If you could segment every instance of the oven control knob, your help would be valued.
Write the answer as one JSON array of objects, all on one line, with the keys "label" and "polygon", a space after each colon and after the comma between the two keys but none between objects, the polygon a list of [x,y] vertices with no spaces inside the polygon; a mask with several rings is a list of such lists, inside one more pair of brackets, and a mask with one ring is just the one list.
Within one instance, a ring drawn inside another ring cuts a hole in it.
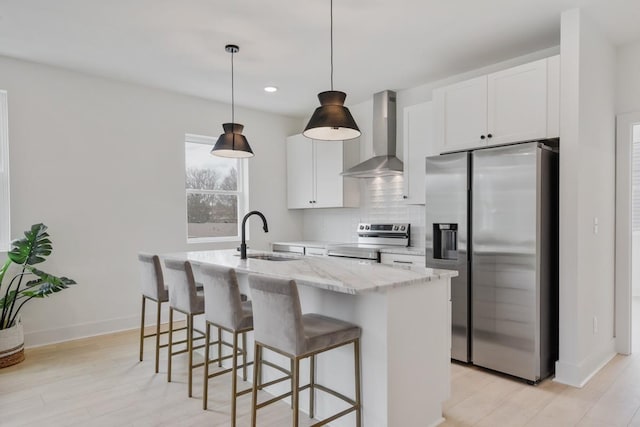
[{"label": "oven control knob", "polygon": [[365,227],[366,230],[369,230],[370,228],[369,224],[368,226],[367,224]]},{"label": "oven control knob", "polygon": [[396,226],[398,225],[394,226],[393,230],[396,231],[398,230],[398,226]]},{"label": "oven control knob", "polygon": [[401,226],[400,230],[401,228],[401,231],[403,231],[405,230],[405,226]]},{"label": "oven control knob", "polygon": [[359,227],[360,230],[363,230],[364,228],[363,224],[362,226],[361,224]]}]

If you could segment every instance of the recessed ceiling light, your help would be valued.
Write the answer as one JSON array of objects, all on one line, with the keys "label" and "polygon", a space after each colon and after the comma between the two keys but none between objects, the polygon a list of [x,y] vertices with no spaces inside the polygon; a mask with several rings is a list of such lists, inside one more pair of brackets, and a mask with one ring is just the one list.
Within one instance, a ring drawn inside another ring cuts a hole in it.
[{"label": "recessed ceiling light", "polygon": [[273,93],[277,91],[278,89],[277,87],[273,86],[266,86],[265,88],[264,86],[264,91],[269,93]]}]

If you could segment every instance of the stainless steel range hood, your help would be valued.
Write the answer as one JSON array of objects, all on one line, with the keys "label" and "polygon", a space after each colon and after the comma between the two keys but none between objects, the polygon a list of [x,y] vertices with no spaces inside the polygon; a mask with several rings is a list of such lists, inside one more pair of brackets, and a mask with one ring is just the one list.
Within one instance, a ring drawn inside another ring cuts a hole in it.
[{"label": "stainless steel range hood", "polygon": [[373,101],[373,149],[374,157],[362,162],[342,173],[343,176],[361,178],[367,178],[394,175],[401,175],[403,172],[403,164],[396,156],[396,93],[388,90],[374,94]]}]

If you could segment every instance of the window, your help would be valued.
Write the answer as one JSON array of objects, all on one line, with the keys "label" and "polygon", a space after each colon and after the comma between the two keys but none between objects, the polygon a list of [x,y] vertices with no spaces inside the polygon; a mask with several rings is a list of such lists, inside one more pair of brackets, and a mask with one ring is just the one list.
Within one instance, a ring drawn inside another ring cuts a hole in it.
[{"label": "window", "polygon": [[239,239],[240,231],[239,218],[244,217],[248,201],[246,160],[216,157],[209,154],[217,139],[209,137],[187,134],[185,140],[185,175],[187,210],[187,233],[189,243],[219,241],[231,241]]},{"label": "window", "polygon": [[9,157],[8,134],[8,116],[7,91],[0,91],[0,251],[4,251],[9,249],[11,240],[10,219],[9,176]]}]

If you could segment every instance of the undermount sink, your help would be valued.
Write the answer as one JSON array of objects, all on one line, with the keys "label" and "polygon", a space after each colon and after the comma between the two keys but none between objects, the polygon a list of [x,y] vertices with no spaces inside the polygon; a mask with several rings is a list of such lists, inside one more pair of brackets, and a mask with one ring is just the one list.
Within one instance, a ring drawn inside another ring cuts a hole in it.
[{"label": "undermount sink", "polygon": [[286,257],[274,255],[264,254],[249,254],[248,253],[247,258],[252,259],[256,259],[272,261],[291,261],[296,260],[299,258],[290,257]]}]

